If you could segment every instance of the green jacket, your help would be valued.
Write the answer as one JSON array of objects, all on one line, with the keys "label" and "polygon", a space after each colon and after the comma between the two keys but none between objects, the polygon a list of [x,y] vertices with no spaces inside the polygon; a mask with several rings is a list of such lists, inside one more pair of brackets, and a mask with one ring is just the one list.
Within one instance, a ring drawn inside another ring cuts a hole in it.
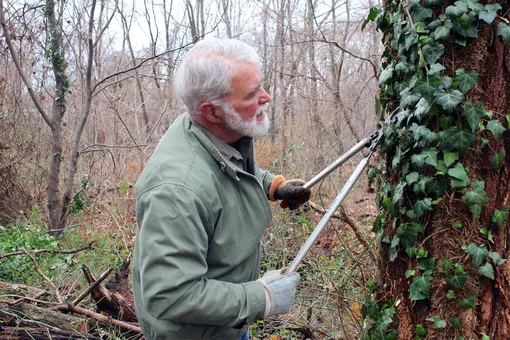
[{"label": "green jacket", "polygon": [[192,123],[188,113],[176,119],[158,145],[136,184],[136,206],[138,227],[134,252],[133,285],[137,317],[147,339],[237,339],[253,321],[263,316],[265,308],[265,294],[263,286],[255,281],[259,276],[261,257],[261,239],[271,220],[271,212],[267,196],[273,175],[260,169],[254,160],[252,146],[247,167],[254,170],[254,176],[235,167],[229,161],[225,160],[204,133]]}]

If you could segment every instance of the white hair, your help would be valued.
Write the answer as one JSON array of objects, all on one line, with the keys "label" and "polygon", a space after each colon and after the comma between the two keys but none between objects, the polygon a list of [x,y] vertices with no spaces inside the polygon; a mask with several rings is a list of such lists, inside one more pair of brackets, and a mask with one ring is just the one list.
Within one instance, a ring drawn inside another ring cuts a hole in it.
[{"label": "white hair", "polygon": [[176,72],[174,82],[174,88],[176,93],[183,102],[190,113],[200,114],[200,105],[205,102],[210,101],[212,102],[221,100],[231,92],[231,80],[237,67],[240,62],[246,62],[254,64],[258,66],[260,62],[258,55],[254,48],[245,43],[235,39],[225,39],[209,38],[198,42],[187,52]]}]

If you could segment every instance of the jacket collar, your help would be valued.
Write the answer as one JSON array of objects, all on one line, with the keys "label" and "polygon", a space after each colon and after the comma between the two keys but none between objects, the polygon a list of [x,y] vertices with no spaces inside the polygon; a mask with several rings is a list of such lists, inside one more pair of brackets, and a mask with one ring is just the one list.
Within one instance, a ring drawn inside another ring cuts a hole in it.
[{"label": "jacket collar", "polygon": [[191,132],[210,154],[218,163],[222,171],[227,173],[234,179],[238,181],[240,180],[237,174],[238,169],[234,167],[226,160],[223,157],[211,141],[202,130],[203,129],[193,122],[190,116],[186,113],[185,121],[185,125],[187,129]]}]

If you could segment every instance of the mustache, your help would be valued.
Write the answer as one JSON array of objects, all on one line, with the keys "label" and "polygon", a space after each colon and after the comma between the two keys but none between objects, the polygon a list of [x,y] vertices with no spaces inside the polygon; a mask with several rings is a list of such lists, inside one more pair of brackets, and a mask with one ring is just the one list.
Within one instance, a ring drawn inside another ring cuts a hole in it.
[{"label": "mustache", "polygon": [[267,110],[269,106],[267,102],[266,104],[264,104],[257,109],[256,114],[258,114],[262,113],[262,112]]}]

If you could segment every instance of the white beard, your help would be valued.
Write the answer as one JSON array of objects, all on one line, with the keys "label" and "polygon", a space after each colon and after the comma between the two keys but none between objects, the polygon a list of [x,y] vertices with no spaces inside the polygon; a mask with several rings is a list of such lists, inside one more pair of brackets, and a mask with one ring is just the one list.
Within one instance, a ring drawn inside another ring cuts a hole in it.
[{"label": "white beard", "polygon": [[[260,106],[255,114],[252,119],[248,120],[244,120],[233,108],[230,104],[224,102],[221,106],[225,114],[225,122],[228,127],[232,130],[244,136],[253,137],[260,137],[265,135],[268,133],[270,125],[268,117],[264,110],[267,108],[267,105]],[[261,122],[256,119],[259,115],[263,114],[264,118]]]}]

